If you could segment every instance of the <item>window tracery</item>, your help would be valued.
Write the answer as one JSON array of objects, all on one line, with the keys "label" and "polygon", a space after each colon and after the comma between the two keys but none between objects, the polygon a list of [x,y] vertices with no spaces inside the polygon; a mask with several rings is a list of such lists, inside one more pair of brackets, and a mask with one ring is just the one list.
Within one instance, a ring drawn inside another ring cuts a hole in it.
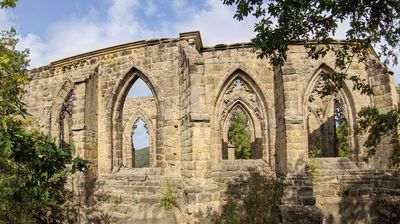
[{"label": "window tracery", "polygon": [[59,140],[60,148],[66,150],[70,150],[72,134],[71,130],[72,124],[72,113],[73,103],[75,99],[75,96],[74,91],[71,90],[66,97],[66,98],[61,107],[59,119],[59,123],[60,131]]}]

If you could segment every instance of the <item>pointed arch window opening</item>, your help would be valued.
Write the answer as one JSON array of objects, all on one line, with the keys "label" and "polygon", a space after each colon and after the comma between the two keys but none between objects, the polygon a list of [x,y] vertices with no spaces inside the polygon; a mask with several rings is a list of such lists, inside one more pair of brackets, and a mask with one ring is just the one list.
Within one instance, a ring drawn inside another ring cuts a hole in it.
[{"label": "pointed arch window opening", "polygon": [[[231,81],[227,83],[227,87],[222,97],[220,113],[222,160],[245,159],[262,159],[263,151],[263,139],[262,122],[263,118],[262,109],[262,104],[254,88],[238,73]],[[242,132],[246,133],[240,137],[244,137],[243,141],[234,143],[232,139],[232,134],[228,134],[232,131],[232,118],[236,118],[236,114],[241,114],[242,118],[242,125]]]},{"label": "pointed arch window opening", "polygon": [[139,117],[134,124],[132,128],[131,135],[131,143],[132,163],[132,167],[135,168],[140,168],[149,167],[150,165],[150,136],[148,128],[146,122],[140,117]]},{"label": "pointed arch window opening", "polygon": [[134,82],[130,88],[127,95],[127,98],[146,97],[152,97],[154,96],[149,86],[142,78],[138,77]]},{"label": "pointed arch window opening", "polygon": [[344,157],[348,156],[349,146],[349,128],[348,123],[344,109],[342,105],[338,99],[334,99],[334,109],[335,131],[335,144],[336,156],[340,157]]},{"label": "pointed arch window opening", "polygon": [[[146,122],[147,120],[139,116],[134,122],[131,130],[130,139],[126,139],[130,144],[130,153],[129,150],[129,145],[127,145],[128,149],[127,153],[131,155],[130,162],[132,168],[139,168],[150,167],[151,148],[152,147],[151,140],[152,136],[150,136],[148,125]],[[124,105],[128,100],[134,100],[139,98],[148,97],[154,97],[154,95],[149,84],[139,76],[136,77],[129,90],[125,99]],[[129,117],[133,114],[125,114],[123,116]],[[131,111],[130,113],[135,113],[135,111]],[[128,160],[129,160],[129,155],[127,156]]]},{"label": "pointed arch window opening", "polygon": [[233,111],[229,119],[228,124],[228,129],[226,135],[227,135],[228,151],[231,155],[227,156],[236,159],[251,159],[251,145],[253,132],[251,126],[252,126],[249,118],[246,112],[238,105]]},{"label": "pointed arch window opening", "polygon": [[[321,87],[318,83],[309,98],[309,103],[308,107],[309,113],[307,121],[308,127],[309,157],[313,158],[318,157],[344,157],[348,156],[349,146],[350,145],[348,120],[346,117],[346,109],[343,100],[339,94],[335,94],[334,96],[329,96],[321,98],[319,95],[313,96],[315,94],[319,94],[317,89]],[[319,103],[315,103],[316,100]]]},{"label": "pointed arch window opening", "polygon": [[73,90],[71,90],[67,95],[61,107],[59,118],[59,128],[60,126],[59,134],[59,147],[64,150],[68,151],[71,150],[72,130],[71,132],[72,124],[72,113],[73,103],[75,99],[75,95]]}]

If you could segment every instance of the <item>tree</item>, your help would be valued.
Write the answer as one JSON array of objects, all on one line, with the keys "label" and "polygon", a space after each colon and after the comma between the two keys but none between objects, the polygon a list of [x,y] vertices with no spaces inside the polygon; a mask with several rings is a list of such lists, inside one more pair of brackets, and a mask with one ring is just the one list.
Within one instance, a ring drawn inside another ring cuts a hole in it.
[{"label": "tree", "polygon": [[[294,42],[302,43],[308,51],[309,58],[318,59],[330,53],[336,56],[335,61],[335,73],[325,73],[321,75],[324,85],[320,93],[323,97],[339,91],[347,79],[353,83],[353,89],[359,90],[364,94],[373,94],[372,88],[362,79],[356,75],[348,75],[347,70],[353,62],[359,62],[368,63],[370,59],[369,50],[373,45],[380,49],[379,56],[383,58],[386,65],[396,65],[398,61],[400,34],[400,0],[368,0],[364,1],[348,0],[299,0],[295,1],[289,0],[222,0],[225,5],[235,5],[237,9],[234,18],[241,21],[248,16],[253,16],[259,20],[255,25],[256,36],[252,41],[254,47],[258,52],[261,58],[266,57],[270,59],[270,63],[275,66],[281,66],[286,62],[289,45]],[[375,148],[385,134],[392,135],[392,142],[395,146],[392,161],[399,166],[400,156],[399,138],[397,132],[400,122],[382,119],[395,116],[400,118],[398,109],[391,111],[386,114],[381,114],[373,108],[369,107],[361,110],[358,115],[363,119],[364,130],[369,132],[368,140],[365,145],[369,151],[366,160],[375,154]],[[349,27],[347,31],[345,40],[340,42],[340,47],[334,47],[335,40],[331,38],[335,34],[342,23],[348,23]],[[383,125],[386,129],[378,129]],[[373,132],[369,130],[375,130],[380,132]]]},{"label": "tree", "polygon": [[[241,20],[251,14],[260,20],[255,25],[256,36],[252,41],[255,48],[260,51],[259,57],[268,57],[273,65],[283,65],[286,59],[289,44],[295,41],[301,41],[309,50],[309,56],[316,59],[324,56],[330,51],[335,53],[337,69],[345,69],[355,60],[365,61],[371,44],[379,44],[381,48],[381,55],[385,57],[385,62],[397,64],[397,56],[394,52],[399,49],[400,35],[400,2],[396,0],[379,0],[357,1],[340,0],[336,1],[324,0],[300,0],[296,1],[286,0],[223,0],[224,4],[230,5],[235,4],[237,8],[234,18]],[[331,37],[336,33],[340,24],[348,22],[350,27],[346,34],[346,40],[341,43],[343,48],[334,48],[329,45],[335,42]]]},{"label": "tree", "polygon": [[228,132],[228,136],[229,142],[235,146],[235,158],[238,159],[249,159],[251,155],[251,134],[249,129],[247,116],[240,110],[236,110],[232,116]]},{"label": "tree", "polygon": [[15,7],[16,5],[17,0],[4,0],[0,1],[0,8]]},{"label": "tree", "polygon": [[[24,92],[24,86],[30,81],[27,71],[28,61],[28,50],[19,51],[15,49],[17,42],[15,29],[8,31],[0,31],[0,190],[0,223],[59,223],[66,219],[68,207],[63,205],[66,198],[63,189],[66,174],[85,170],[86,162],[79,158],[74,158],[71,167],[67,168],[65,164],[71,157],[71,152],[60,149],[52,138],[37,131],[28,131],[26,127],[32,119],[25,109],[22,99]],[[0,1],[0,7],[15,7],[16,0]]]}]

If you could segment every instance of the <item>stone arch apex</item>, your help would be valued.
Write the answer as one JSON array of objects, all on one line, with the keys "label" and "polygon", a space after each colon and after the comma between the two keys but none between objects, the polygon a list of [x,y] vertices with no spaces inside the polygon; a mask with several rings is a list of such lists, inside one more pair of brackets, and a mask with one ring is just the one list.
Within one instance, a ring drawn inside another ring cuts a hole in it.
[{"label": "stone arch apex", "polygon": [[236,74],[241,74],[241,78],[245,78],[245,81],[250,80],[256,84],[256,80],[252,79],[254,78],[248,75],[252,73],[251,69],[247,66],[243,64],[238,64],[240,65],[234,65],[230,66],[227,70],[220,73],[219,77],[223,77],[223,78],[217,85],[215,89],[217,90],[215,94],[216,98],[222,94],[223,94],[223,91],[224,87],[228,85],[230,81],[232,81],[238,75]]},{"label": "stone arch apex", "polygon": [[107,95],[106,99],[110,99],[106,103],[106,109],[110,114],[114,107],[114,106],[118,99],[124,99],[132,86],[138,78],[142,79],[147,85],[152,93],[154,98],[155,98],[158,112],[158,105],[159,99],[162,95],[162,89],[152,77],[145,69],[135,65],[131,65],[129,69],[126,69],[122,71],[123,76],[117,80],[115,85],[113,89]]},{"label": "stone arch apex", "polygon": [[223,130],[224,134],[227,134],[227,131],[229,127],[229,123],[234,113],[237,109],[238,108],[240,108],[249,120],[250,124],[252,141],[257,135],[261,135],[262,134],[257,132],[257,128],[261,128],[261,125],[257,125],[257,119],[255,115],[254,116],[254,111],[251,110],[246,103],[240,100],[235,101],[237,102],[232,103],[229,107],[229,108],[228,112],[226,116],[221,122],[223,122]]},{"label": "stone arch apex", "polygon": [[[268,104],[266,97],[259,85],[260,81],[257,82],[257,77],[261,77],[256,72],[245,66],[235,65],[228,69],[228,73],[224,73],[223,78],[218,84],[214,93],[215,95],[213,124],[215,135],[213,142],[218,150],[215,154],[215,158],[218,158],[220,162],[226,158],[226,150],[225,133],[227,130],[227,119],[229,119],[229,114],[233,111],[238,102],[240,102],[251,124],[253,138],[258,144],[254,159],[264,159],[272,164],[271,159],[272,151],[271,139],[270,141],[271,133],[269,129],[270,122],[269,117],[274,115],[268,114]],[[241,81],[236,82],[237,78]]]},{"label": "stone arch apex", "polygon": [[230,73],[225,73],[224,77],[218,85],[216,89],[215,96],[215,100],[214,104],[215,112],[217,112],[221,109],[220,107],[223,100],[223,97],[227,90],[237,77],[238,78],[242,79],[249,87],[254,93],[259,100],[262,118],[266,120],[268,124],[269,119],[268,112],[267,114],[268,108],[268,103],[262,90],[255,80],[248,71],[251,71],[245,66],[235,66],[228,72]]},{"label": "stone arch apex", "polygon": [[[313,73],[309,79],[306,87],[302,93],[301,100],[302,98],[303,111],[305,115],[305,109],[308,109],[304,106],[308,104],[308,98],[309,96],[312,92],[320,76],[321,72],[326,71],[335,73],[335,70],[325,63],[321,63],[321,65],[316,69],[315,69]],[[345,82],[341,89],[337,92],[340,94],[344,101],[349,111],[348,112],[351,117],[355,119],[356,117],[356,112],[354,106],[354,102],[353,95],[352,95],[347,83]],[[352,121],[353,124],[356,121]]]},{"label": "stone arch apex", "polygon": [[[109,93],[106,97],[106,111],[108,119],[107,124],[108,138],[111,143],[109,154],[111,155],[110,164],[113,170],[118,170],[123,164],[123,143],[124,139],[123,134],[120,130],[123,126],[122,121],[122,115],[125,102],[128,93],[130,89],[137,79],[142,79],[147,85],[152,93],[155,100],[156,112],[158,117],[161,113],[159,101],[160,94],[162,98],[161,88],[157,84],[149,73],[143,73],[143,69],[138,68],[134,66],[128,70],[124,71],[124,75],[117,80],[115,86]],[[156,134],[154,140],[157,136]]]},{"label": "stone arch apex", "polygon": [[[307,98],[309,95],[313,90],[317,81],[320,76],[321,72],[326,71],[334,73],[336,72],[334,69],[325,63],[321,63],[319,67],[314,70],[310,78],[308,79],[306,87],[302,92],[302,96],[301,97],[303,105],[305,105],[306,104],[308,99]],[[343,93],[346,98],[352,102],[353,98],[350,90],[346,81],[342,87],[342,89],[338,91]]]},{"label": "stone arch apex", "polygon": [[131,128],[140,118],[147,124],[149,129],[153,130],[154,127],[152,122],[150,118],[146,115],[142,109],[138,108],[139,109],[136,109],[134,113],[130,116],[129,117],[123,127],[123,131],[124,130],[127,128]]},{"label": "stone arch apex", "polygon": [[125,120],[122,129],[122,153],[121,158],[123,166],[129,168],[135,168],[134,163],[135,153],[132,151],[133,147],[133,132],[136,128],[135,126],[139,120],[143,120],[148,135],[149,147],[149,159],[150,159],[149,163],[150,167],[154,167],[156,159],[156,128],[153,123],[154,123],[150,117],[146,115],[142,109],[138,108]]}]

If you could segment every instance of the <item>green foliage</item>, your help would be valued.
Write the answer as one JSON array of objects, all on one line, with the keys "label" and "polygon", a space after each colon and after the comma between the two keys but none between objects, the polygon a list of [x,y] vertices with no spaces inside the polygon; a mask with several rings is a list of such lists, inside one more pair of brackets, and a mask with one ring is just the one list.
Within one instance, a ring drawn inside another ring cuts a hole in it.
[{"label": "green foliage", "polygon": [[348,151],[347,150],[349,146],[348,143],[348,129],[347,122],[344,120],[342,120],[336,129],[337,144],[336,146],[338,150],[338,153],[339,157],[345,157],[348,155]]},{"label": "green foliage", "polygon": [[16,5],[17,0],[4,0],[0,1],[0,8],[15,7]]},{"label": "green foliage", "polygon": [[345,198],[349,197],[351,188],[350,185],[343,182],[341,182],[339,188],[338,196],[342,197],[340,198]]},{"label": "green foliage", "polygon": [[275,179],[273,177],[263,176],[255,172],[249,179],[249,190],[244,200],[244,209],[246,214],[244,223],[255,224],[266,224],[270,223],[272,224],[279,223],[281,218],[279,207],[281,203],[281,199],[283,195],[283,188],[279,182]]},{"label": "green foliage", "polygon": [[228,136],[229,142],[233,144],[235,147],[235,158],[238,159],[249,159],[251,155],[251,134],[249,129],[247,116],[240,110],[238,110],[234,112],[230,121],[230,124],[228,132]]},{"label": "green foliage", "polygon": [[310,150],[309,148],[308,154],[309,158],[317,158],[321,157],[321,150],[318,148],[311,148]]},{"label": "green foliage", "polygon": [[20,99],[24,93],[23,86],[29,82],[28,76],[26,75],[28,62],[27,58],[28,52],[27,50],[23,51],[15,51],[15,46],[17,43],[17,38],[15,40],[16,32],[13,28],[9,31],[0,31],[0,101],[0,116],[16,115],[20,115],[24,116],[27,115],[24,105]]},{"label": "green foliage", "polygon": [[320,169],[323,164],[323,161],[315,159],[310,159],[308,163],[306,165],[306,172],[307,174],[310,178],[312,184],[314,185],[318,184],[317,178],[320,174],[319,175],[318,169]]},{"label": "green foliage", "polygon": [[381,114],[376,107],[364,107],[359,111],[358,116],[360,117],[359,122],[360,130],[364,132],[368,132],[368,137],[364,144],[367,149],[367,154],[364,160],[366,161],[376,153],[376,147],[381,141],[383,137],[387,137],[391,139],[391,143],[393,144],[394,148],[391,159],[391,164],[393,167],[398,169],[400,165],[400,145],[398,131],[399,126],[400,122],[400,115],[398,109],[393,109],[385,113]]},{"label": "green foliage", "polygon": [[[259,53],[259,57],[268,57],[272,65],[283,65],[287,58],[288,45],[294,42],[302,44],[309,49],[309,57],[316,59],[323,57],[330,52],[336,55],[335,66],[339,72],[334,74],[326,74],[327,85],[324,89],[323,95],[329,95],[341,88],[345,80],[353,81],[353,88],[367,94],[372,94],[372,90],[365,80],[360,79],[358,75],[348,76],[347,70],[353,61],[365,62],[369,60],[370,45],[380,45],[381,56],[385,58],[385,63],[397,64],[397,57],[396,52],[399,48],[400,36],[400,4],[399,0],[375,1],[348,1],[344,0],[336,1],[315,0],[303,1],[274,0],[270,1],[258,0],[223,0],[224,4],[236,6],[237,10],[234,19],[241,20],[250,15],[258,18],[255,28],[256,36],[252,41],[254,47]],[[333,47],[334,41],[331,37],[337,32],[340,23],[349,23],[349,28],[346,33],[346,40],[340,42],[340,47]]]},{"label": "green foliage", "polygon": [[383,223],[396,224],[400,223],[400,201],[397,196],[394,196],[395,193],[390,194],[389,191],[397,191],[398,187],[392,183],[389,183],[394,180],[378,180],[374,184],[373,188],[372,201],[372,212],[374,220],[374,223]]},{"label": "green foliage", "polygon": [[164,189],[161,193],[160,202],[161,207],[167,210],[171,210],[173,207],[177,205],[178,196],[177,193],[177,186],[172,182],[168,180],[164,182]]},{"label": "green foliage", "polygon": [[[28,51],[18,51],[14,49],[17,42],[15,29],[8,31],[0,31],[0,38],[0,190],[0,223],[60,223],[67,219],[68,213],[72,210],[64,204],[66,197],[63,188],[66,174],[84,170],[86,166],[86,161],[75,157],[71,168],[66,168],[65,163],[71,159],[71,152],[60,149],[52,138],[37,131],[28,131],[25,126],[29,119],[28,115],[21,100],[24,91],[24,87],[29,81],[27,70],[28,60],[26,59]],[[1,1],[0,7],[12,6],[15,1]]]},{"label": "green foliage", "polygon": [[240,224],[240,216],[239,209],[236,203],[231,199],[229,199],[227,203],[224,207],[223,213],[219,221],[217,222],[220,224]]},{"label": "green foliage", "polygon": [[254,224],[270,224],[281,223],[281,213],[279,207],[283,193],[283,187],[274,177],[260,175],[259,173],[253,173],[250,177],[248,182],[249,186],[248,190],[244,198],[243,203],[237,203],[230,198],[224,208],[223,213],[217,223],[222,224],[235,224],[239,223]]}]

